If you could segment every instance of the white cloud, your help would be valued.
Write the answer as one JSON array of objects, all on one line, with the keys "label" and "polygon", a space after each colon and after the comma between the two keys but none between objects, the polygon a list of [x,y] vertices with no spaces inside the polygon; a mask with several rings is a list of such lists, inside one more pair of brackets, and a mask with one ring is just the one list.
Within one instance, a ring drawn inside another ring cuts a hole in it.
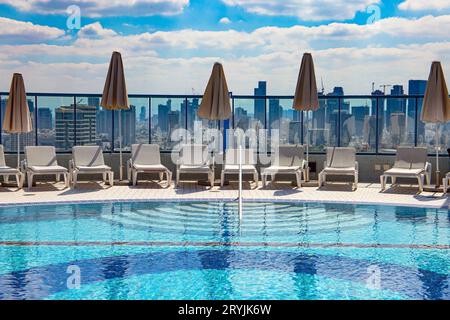
[{"label": "white cloud", "polygon": [[[0,74],[24,73],[29,91],[44,91],[69,92],[80,91],[97,93],[101,92],[112,50],[119,50],[123,55],[129,91],[133,93],[190,93],[193,87],[198,93],[203,91],[213,63],[218,60],[224,63],[230,88],[236,94],[249,94],[257,81],[263,79],[269,81],[269,94],[292,94],[294,88],[302,53],[311,50],[315,60],[318,78],[323,77],[327,91],[336,85],[343,85],[347,93],[354,94],[369,93],[372,81],[379,83],[406,83],[408,79],[419,78],[426,79],[431,61],[442,60],[445,69],[450,67],[450,45],[447,32],[450,27],[450,15],[434,17],[428,16],[417,19],[394,18],[384,19],[372,25],[360,25],[337,23],[313,27],[297,26],[288,28],[266,27],[247,32],[233,30],[221,31],[209,31],[185,30],[124,35],[118,34],[95,23],[84,27],[73,42],[66,43],[46,44],[0,45]],[[0,77],[0,90],[4,91],[9,87],[8,77]]]},{"label": "white cloud", "polygon": [[43,14],[65,14],[67,7],[72,5],[76,5],[80,7],[82,16],[96,17],[105,16],[142,16],[165,15],[173,15],[181,13],[185,7],[189,4],[189,0],[0,0],[0,4],[7,4],[12,6],[21,11]]},{"label": "white cloud", "polygon": [[78,33],[79,38],[80,37],[87,38],[102,38],[111,37],[117,35],[117,34],[114,30],[108,29],[103,28],[101,24],[98,22],[96,22],[91,24],[83,26]]},{"label": "white cloud", "polygon": [[231,22],[231,21],[228,17],[224,17],[220,19],[219,22],[219,23],[224,24],[230,24]]},{"label": "white cloud", "polygon": [[400,3],[398,7],[402,10],[409,11],[430,11],[435,10],[439,11],[441,10],[450,9],[450,1],[448,0],[431,0],[433,1],[427,0],[405,0],[404,2]]},{"label": "white cloud", "polygon": [[4,42],[14,41],[14,43],[27,42],[39,42],[56,39],[63,36],[65,33],[64,31],[56,28],[45,26],[37,25],[30,22],[26,22],[0,17],[0,41],[6,41]]},{"label": "white cloud", "polygon": [[372,4],[377,4],[381,0],[317,0],[313,1],[309,0],[285,0],[281,1],[277,0],[221,0],[226,4],[230,6],[239,6],[250,12],[262,15],[275,16],[296,16],[306,21],[335,20],[344,20],[353,18],[358,11],[365,11],[367,7]]}]

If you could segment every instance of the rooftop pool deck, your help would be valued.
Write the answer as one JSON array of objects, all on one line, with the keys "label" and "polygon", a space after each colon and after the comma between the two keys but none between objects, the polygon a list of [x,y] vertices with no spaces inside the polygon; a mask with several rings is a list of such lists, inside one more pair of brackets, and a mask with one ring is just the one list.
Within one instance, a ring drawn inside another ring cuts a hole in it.
[{"label": "rooftop pool deck", "polygon": [[[64,189],[63,183],[38,183],[36,187],[29,189],[18,190],[14,187],[0,187],[0,206],[57,203],[81,203],[127,201],[151,201],[168,200],[191,201],[209,201],[232,200],[238,197],[237,184],[232,182],[228,186],[211,188],[201,186],[196,183],[183,183],[177,188],[173,185],[167,189],[164,182],[142,182],[136,187],[129,186],[125,181],[110,187],[102,183],[82,182],[74,189]],[[243,196],[244,201],[279,201],[337,203],[344,203],[379,204],[431,208],[450,208],[450,196],[441,192],[423,192],[419,195],[417,186],[411,185],[401,185],[387,188],[384,192],[380,192],[380,184],[360,183],[357,190],[352,191],[350,184],[342,183],[335,183],[329,184],[319,189],[314,182],[310,182],[300,189],[294,187],[287,183],[282,182],[262,188],[260,183],[257,189],[253,184],[244,183]]]}]

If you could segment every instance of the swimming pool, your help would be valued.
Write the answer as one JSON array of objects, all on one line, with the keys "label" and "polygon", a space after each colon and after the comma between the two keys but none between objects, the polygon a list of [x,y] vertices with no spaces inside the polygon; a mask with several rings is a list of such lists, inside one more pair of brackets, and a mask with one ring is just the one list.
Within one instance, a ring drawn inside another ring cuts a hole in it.
[{"label": "swimming pool", "polygon": [[450,211],[445,209],[432,209],[385,206],[312,203],[265,203],[253,202],[245,203],[243,220],[239,221],[236,204],[221,202],[152,202],[39,205],[0,207],[0,299],[450,299]]}]

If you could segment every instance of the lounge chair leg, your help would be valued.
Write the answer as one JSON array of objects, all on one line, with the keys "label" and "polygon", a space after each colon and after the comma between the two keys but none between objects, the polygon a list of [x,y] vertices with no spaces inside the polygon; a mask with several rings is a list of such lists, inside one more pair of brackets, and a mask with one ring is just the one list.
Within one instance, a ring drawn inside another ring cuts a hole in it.
[{"label": "lounge chair leg", "polygon": [[29,173],[28,171],[27,176],[28,189],[31,189],[33,181],[33,175],[30,171]]},{"label": "lounge chair leg", "polygon": [[69,188],[70,184],[69,178],[69,174],[67,173],[66,173],[62,176],[64,176],[65,187],[68,188]]},{"label": "lounge chair leg", "polygon": [[5,175],[4,178],[4,182],[7,183],[9,182],[9,175]]},{"label": "lounge chair leg", "polygon": [[424,176],[422,175],[420,175],[416,178],[418,179],[419,187],[419,192],[421,193],[423,192]]},{"label": "lounge chair leg", "polygon": [[172,173],[168,171],[166,171],[166,173],[167,183],[166,188],[169,188],[171,185],[172,177]]},{"label": "lounge chair leg", "polygon": [[301,188],[301,177],[302,173],[299,171],[297,172],[296,173],[297,187],[300,188]]},{"label": "lounge chair leg", "polygon": [[114,183],[114,172],[111,171],[109,174],[109,185],[112,187]]},{"label": "lounge chair leg", "polygon": [[448,183],[450,179],[447,177],[443,179],[443,192],[445,195],[448,191]]},{"label": "lounge chair leg", "polygon": [[163,179],[163,174],[165,173],[161,172],[159,174],[159,181],[160,183]]},{"label": "lounge chair leg", "polygon": [[254,173],[254,180],[256,184],[256,188],[258,188],[259,184],[259,180],[258,173],[256,170]]},{"label": "lounge chair leg", "polygon": [[75,172],[72,173],[72,178],[73,188],[76,188],[77,182],[77,173]]},{"label": "lounge chair leg", "polygon": [[21,179],[22,181],[21,176],[21,174],[17,174],[16,176],[16,180],[18,188],[19,189],[23,188],[21,186]]},{"label": "lounge chair leg", "polygon": [[355,173],[354,182],[354,189],[357,190],[358,186],[358,172]]},{"label": "lounge chair leg", "polygon": [[135,169],[132,173],[132,185],[135,186],[137,185],[137,177],[138,173]]},{"label": "lounge chair leg", "polygon": [[384,191],[385,190],[384,175],[381,175],[380,178],[381,191]]},{"label": "lounge chair leg", "polygon": [[61,179],[60,174],[56,174],[56,181],[57,183],[61,181]]},{"label": "lounge chair leg", "polygon": [[396,185],[397,178],[394,176],[391,177],[392,183],[392,185]]},{"label": "lounge chair leg", "polygon": [[225,186],[224,185],[225,174],[222,170],[221,177],[221,187]]}]

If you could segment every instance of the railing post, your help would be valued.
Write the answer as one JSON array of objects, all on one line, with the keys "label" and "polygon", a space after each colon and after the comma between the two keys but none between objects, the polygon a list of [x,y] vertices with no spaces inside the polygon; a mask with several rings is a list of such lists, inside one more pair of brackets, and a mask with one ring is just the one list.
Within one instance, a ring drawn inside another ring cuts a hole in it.
[{"label": "railing post", "polygon": [[417,148],[418,145],[418,126],[419,122],[418,111],[418,99],[419,98],[415,97],[415,117],[414,134],[414,143]]},{"label": "railing post", "polygon": [[379,99],[380,98],[376,97],[376,108],[375,117],[376,115],[375,122],[376,122],[375,129],[376,130],[375,133],[376,137],[375,138],[375,146],[376,150],[375,151],[378,156],[379,152]]},{"label": "railing post", "polygon": [[34,96],[35,108],[35,117],[34,121],[35,123],[35,146],[37,146],[39,145],[38,138],[38,116],[39,112],[38,107],[38,100],[37,96]]},{"label": "railing post", "polygon": [[74,128],[73,129],[74,131],[73,146],[76,146],[77,144],[77,107],[76,96],[74,95],[73,97],[74,111],[73,115],[74,119],[73,124]]},{"label": "railing post", "polygon": [[337,98],[338,100],[338,109],[337,126],[337,146],[340,147],[341,147],[341,98]]},{"label": "railing post", "polygon": [[149,119],[148,120],[148,126],[149,138],[148,140],[150,145],[152,142],[152,99],[150,95],[148,98],[148,106],[149,104],[148,111],[149,112],[148,115]]}]

